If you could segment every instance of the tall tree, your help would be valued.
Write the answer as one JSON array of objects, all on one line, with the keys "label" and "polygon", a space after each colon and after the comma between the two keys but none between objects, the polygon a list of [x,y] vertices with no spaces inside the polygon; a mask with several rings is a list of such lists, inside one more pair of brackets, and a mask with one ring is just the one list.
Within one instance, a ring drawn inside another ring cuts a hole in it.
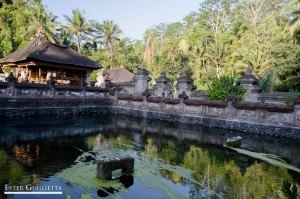
[{"label": "tall tree", "polygon": [[72,17],[65,15],[64,16],[67,21],[67,27],[71,33],[75,35],[76,36],[77,44],[77,51],[80,52],[81,50],[82,40],[92,35],[92,31],[91,26],[88,22],[84,15],[84,12],[79,10],[80,9],[76,9],[72,10]]},{"label": "tall tree", "polygon": [[290,27],[292,35],[294,36],[296,40],[299,40],[300,34],[300,0],[292,0],[288,6],[287,8],[290,12],[292,16],[292,20],[290,22]]},{"label": "tall tree", "polygon": [[111,60],[113,59],[114,54],[117,43],[120,39],[121,38],[119,38],[122,33],[122,32],[118,25],[113,21],[109,20],[105,20],[102,24],[98,24],[96,27],[96,30],[100,39],[102,45],[103,44],[105,46],[108,51],[108,54]]},{"label": "tall tree", "polygon": [[37,3],[33,6],[32,11],[32,13],[29,18],[29,27],[28,25],[25,31],[25,34],[30,37],[41,35],[45,36],[48,40],[54,42],[57,40],[56,37],[56,28],[58,24],[56,21],[57,17],[52,14],[53,13],[46,11],[42,4],[38,3]]}]

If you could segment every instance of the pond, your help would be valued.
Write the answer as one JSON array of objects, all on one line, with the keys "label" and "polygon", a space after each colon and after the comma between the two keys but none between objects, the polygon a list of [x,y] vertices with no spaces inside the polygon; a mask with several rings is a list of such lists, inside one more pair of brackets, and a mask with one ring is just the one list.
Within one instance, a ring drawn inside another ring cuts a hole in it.
[{"label": "pond", "polygon": [[[55,117],[35,118],[2,122],[0,126],[0,198],[37,198],[42,197],[37,195],[4,195],[5,185],[61,186],[63,195],[43,195],[42,198],[95,198],[99,197],[112,198],[270,198],[300,198],[300,192],[300,141],[281,139],[219,129],[168,123],[131,118],[111,116],[100,117],[88,116],[79,116],[75,117]],[[135,170],[132,175],[124,174],[117,170],[113,172],[113,181],[100,180],[96,178],[96,159],[103,156],[122,156],[126,154],[135,158]],[[226,138],[239,135],[243,136],[243,141],[241,149],[228,148],[224,146]]]}]

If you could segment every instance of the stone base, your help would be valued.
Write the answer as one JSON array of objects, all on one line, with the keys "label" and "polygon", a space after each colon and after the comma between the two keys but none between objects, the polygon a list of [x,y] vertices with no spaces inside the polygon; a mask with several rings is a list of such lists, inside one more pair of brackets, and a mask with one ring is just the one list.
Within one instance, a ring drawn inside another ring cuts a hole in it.
[{"label": "stone base", "polygon": [[101,179],[107,180],[111,180],[112,178],[112,171],[119,169],[122,169],[122,172],[127,173],[133,173],[134,171],[134,158],[133,158],[129,156],[126,156],[122,157],[118,157],[108,158],[104,157],[97,161],[97,177]]}]

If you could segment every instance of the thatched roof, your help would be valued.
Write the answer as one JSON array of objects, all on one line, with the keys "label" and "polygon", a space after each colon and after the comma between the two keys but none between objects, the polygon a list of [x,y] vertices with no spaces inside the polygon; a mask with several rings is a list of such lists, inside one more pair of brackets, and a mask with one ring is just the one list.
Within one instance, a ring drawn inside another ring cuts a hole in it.
[{"label": "thatched roof", "polygon": [[118,67],[119,68],[114,68],[107,71],[108,75],[109,74],[108,76],[111,80],[113,83],[120,83],[129,82],[133,80],[133,78],[135,75],[129,71],[124,68]]},{"label": "thatched roof", "polygon": [[93,61],[80,54],[69,47],[56,44],[50,42],[43,37],[38,36],[34,40],[30,41],[27,45],[17,50],[3,59],[0,59],[0,64],[14,63],[19,62],[25,61],[36,60],[43,62],[60,64],[67,65],[78,68],[99,69],[103,67],[97,64]]}]

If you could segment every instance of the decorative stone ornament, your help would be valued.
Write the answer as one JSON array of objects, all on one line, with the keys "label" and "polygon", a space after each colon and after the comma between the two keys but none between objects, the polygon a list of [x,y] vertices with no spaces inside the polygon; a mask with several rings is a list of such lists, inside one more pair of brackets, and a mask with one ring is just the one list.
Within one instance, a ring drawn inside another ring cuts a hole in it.
[{"label": "decorative stone ornament", "polygon": [[148,88],[148,82],[152,79],[149,76],[149,72],[143,67],[142,67],[138,69],[136,74],[134,78],[133,79],[135,85],[134,92],[135,95],[142,96]]},{"label": "decorative stone ornament", "polygon": [[156,96],[163,97],[167,96],[168,93],[170,89],[169,83],[169,79],[166,77],[166,73],[164,72],[160,74],[162,75],[156,79],[156,84],[154,85],[155,95]]},{"label": "decorative stone ornament", "polygon": [[8,83],[13,84],[17,83],[17,78],[15,77],[14,76],[12,72],[11,72],[7,78],[5,79]]},{"label": "decorative stone ornament", "polygon": [[176,95],[179,99],[179,95],[183,94],[184,92],[189,98],[191,95],[191,91],[192,93],[193,87],[194,87],[192,77],[191,79],[190,74],[188,70],[184,71],[180,77],[179,76],[177,87]]},{"label": "decorative stone ornament", "polygon": [[237,80],[237,83],[242,85],[245,91],[244,97],[244,101],[253,102],[257,102],[258,100],[258,94],[260,90],[261,90],[259,85],[258,82],[257,78],[252,74],[252,71],[250,67],[249,66],[246,70],[245,75],[241,77],[241,78]]}]

